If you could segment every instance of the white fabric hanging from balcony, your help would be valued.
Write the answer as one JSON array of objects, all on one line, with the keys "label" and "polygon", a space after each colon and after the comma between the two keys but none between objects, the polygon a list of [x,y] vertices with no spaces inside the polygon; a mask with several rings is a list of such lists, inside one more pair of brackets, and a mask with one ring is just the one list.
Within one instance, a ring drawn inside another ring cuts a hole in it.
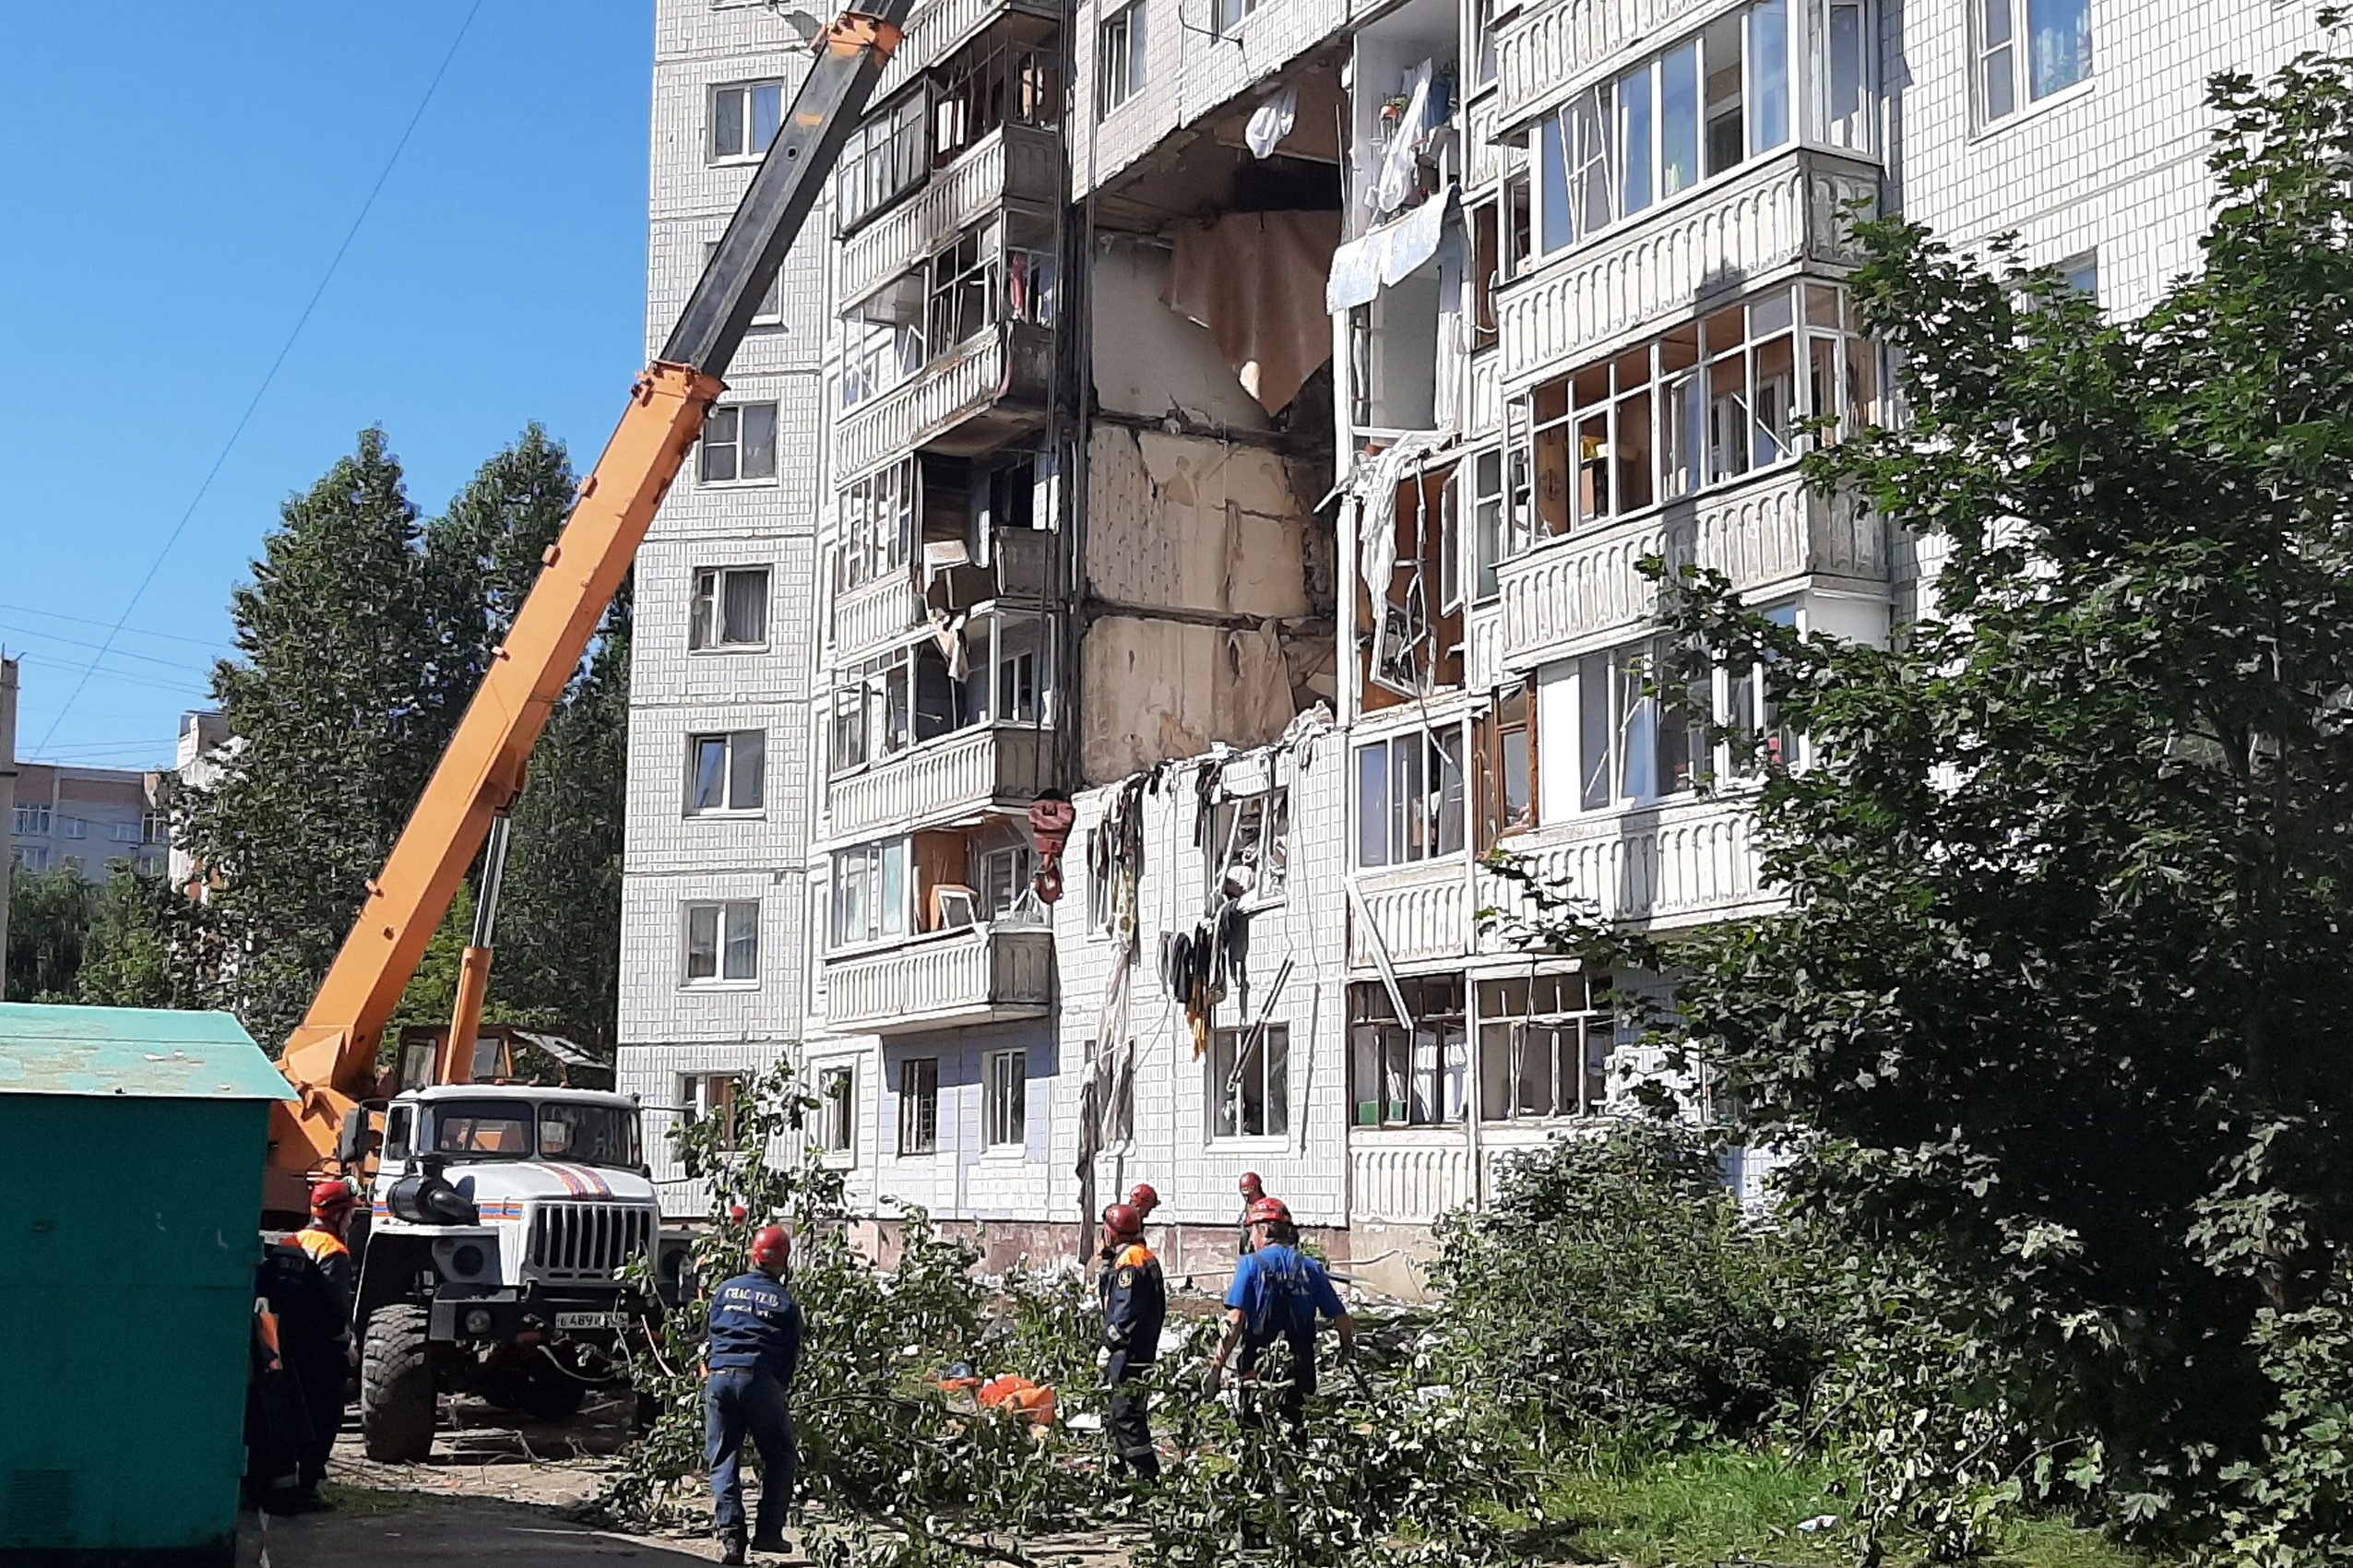
[{"label": "white fabric hanging from balcony", "polygon": [[1451,184],[1408,213],[1372,230],[1359,239],[1339,246],[1333,255],[1326,287],[1326,311],[1333,314],[1372,302],[1382,286],[1394,285],[1412,274],[1436,254],[1443,235],[1444,214],[1456,198],[1456,187]]}]

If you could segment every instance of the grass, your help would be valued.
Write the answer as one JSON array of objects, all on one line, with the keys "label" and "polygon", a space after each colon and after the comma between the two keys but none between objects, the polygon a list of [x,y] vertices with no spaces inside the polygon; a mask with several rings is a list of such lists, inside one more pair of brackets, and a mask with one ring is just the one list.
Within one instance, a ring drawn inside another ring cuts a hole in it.
[{"label": "grass", "polygon": [[327,1481],[320,1484],[320,1495],[343,1514],[365,1516],[392,1513],[415,1506],[423,1500],[416,1493]]},{"label": "grass", "polygon": [[[1531,1547],[1550,1556],[1643,1568],[1676,1568],[1744,1562],[1811,1568],[1851,1568],[1860,1549],[1849,1505],[1836,1491],[1836,1474],[1822,1465],[1744,1451],[1717,1451],[1663,1457],[1634,1467],[1560,1471],[1544,1490],[1544,1523],[1532,1532]],[[2154,1568],[2148,1560],[2062,1520],[2042,1518],[2012,1525],[1985,1562],[1991,1568]],[[1890,1562],[1907,1561],[1900,1541],[1893,1541]]]}]

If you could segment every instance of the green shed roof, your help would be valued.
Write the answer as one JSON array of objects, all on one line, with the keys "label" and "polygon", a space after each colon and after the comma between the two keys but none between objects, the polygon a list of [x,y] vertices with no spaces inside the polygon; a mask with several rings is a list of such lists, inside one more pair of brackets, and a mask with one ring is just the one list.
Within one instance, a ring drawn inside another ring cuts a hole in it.
[{"label": "green shed roof", "polygon": [[235,1018],[228,1013],[0,1003],[0,1094],[296,1100],[299,1097]]}]

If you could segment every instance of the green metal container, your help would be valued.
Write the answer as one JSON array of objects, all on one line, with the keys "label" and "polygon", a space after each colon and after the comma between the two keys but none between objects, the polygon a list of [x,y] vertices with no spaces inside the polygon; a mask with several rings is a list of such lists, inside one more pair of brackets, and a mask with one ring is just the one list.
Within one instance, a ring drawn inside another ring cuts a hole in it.
[{"label": "green metal container", "polygon": [[233,1555],[261,1190],[270,1103],[297,1096],[230,1014],[0,1004],[0,1563],[231,1564]]}]

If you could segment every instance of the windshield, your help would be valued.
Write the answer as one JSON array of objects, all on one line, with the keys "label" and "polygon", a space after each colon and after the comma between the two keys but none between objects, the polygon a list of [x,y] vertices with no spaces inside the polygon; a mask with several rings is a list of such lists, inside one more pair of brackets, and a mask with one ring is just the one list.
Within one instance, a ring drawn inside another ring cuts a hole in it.
[{"label": "windshield", "polygon": [[638,1163],[636,1116],[630,1109],[611,1106],[557,1102],[536,1105],[517,1100],[440,1100],[433,1109],[433,1149],[439,1153],[471,1158],[525,1158],[532,1156],[630,1169]]}]

